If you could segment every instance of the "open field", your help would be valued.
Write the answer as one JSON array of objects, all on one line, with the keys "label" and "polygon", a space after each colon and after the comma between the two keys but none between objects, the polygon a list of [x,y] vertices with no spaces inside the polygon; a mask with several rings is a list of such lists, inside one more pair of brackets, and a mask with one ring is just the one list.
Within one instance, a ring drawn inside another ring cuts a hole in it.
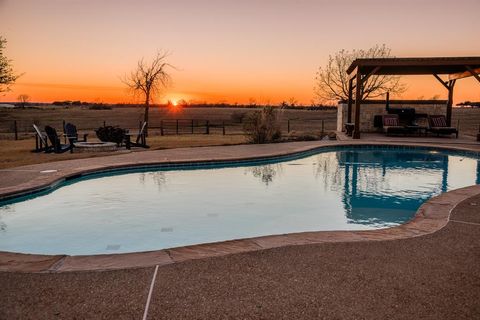
[{"label": "open field", "polygon": [[[93,130],[105,124],[125,128],[136,129],[143,118],[144,108],[128,107],[114,108],[110,110],[91,110],[86,107],[51,107],[34,109],[0,109],[0,139],[13,138],[13,132],[14,120],[16,120],[20,137],[30,136],[33,131],[32,124],[35,123],[42,127],[46,125],[50,125],[58,129],[62,128],[62,121],[74,123],[80,131],[91,132],[94,137]],[[220,126],[225,122],[227,134],[242,134],[242,126],[237,119],[244,114],[250,113],[259,109],[243,108],[186,108],[174,110],[169,110],[165,108],[152,107],[149,112],[150,120],[149,126],[158,128],[151,131],[155,134],[159,134],[159,128],[163,119],[166,134],[175,134],[175,120],[180,119],[180,133],[191,133],[191,120],[194,119],[194,133],[204,133],[206,120],[213,126]],[[282,129],[287,131],[287,119],[291,119],[291,130],[304,131],[321,129],[321,119],[325,124],[325,130],[332,131],[336,129],[336,108],[331,110],[296,110],[288,109],[282,110]],[[221,134],[223,129],[213,127],[211,133]]]},{"label": "open field", "polygon": [[[58,107],[49,106],[32,109],[12,109],[0,108],[0,139],[14,139],[14,120],[16,120],[20,139],[30,137],[33,132],[32,124],[36,123],[41,127],[48,125],[61,129],[63,121],[75,123],[81,132],[90,132],[92,137],[96,136],[93,130],[105,124],[127,128],[136,129],[143,118],[143,108],[133,107],[114,108],[110,110],[91,110],[87,107]],[[221,124],[225,123],[226,129],[226,134],[242,134],[242,124],[237,121],[244,115],[257,109],[245,108],[186,108],[175,110],[169,110],[165,108],[151,107],[150,112],[150,127],[157,128],[151,130],[151,134],[161,134],[159,129],[162,120],[165,130],[165,134],[175,134],[175,120],[179,119],[179,134],[191,134],[191,120],[194,120],[194,133],[205,133],[205,126],[207,119],[212,127],[210,134],[222,134]],[[324,131],[334,131],[336,127],[336,108],[331,110],[311,110],[301,109],[297,110],[287,109],[281,111],[282,129],[286,134],[287,128],[287,120],[290,119],[290,130],[306,132],[321,130],[322,120],[324,121]],[[458,120],[460,121],[460,131],[461,135],[475,136],[479,129],[480,121],[480,109],[464,108],[453,108],[453,124],[456,125]]]}]

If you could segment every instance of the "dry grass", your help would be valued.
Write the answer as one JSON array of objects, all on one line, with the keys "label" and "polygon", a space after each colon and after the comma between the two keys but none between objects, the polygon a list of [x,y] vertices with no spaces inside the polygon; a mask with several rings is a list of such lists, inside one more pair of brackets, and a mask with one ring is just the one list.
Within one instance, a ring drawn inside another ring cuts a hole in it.
[{"label": "dry grass", "polygon": [[126,151],[123,147],[120,151],[112,152],[82,153],[69,153],[57,154],[33,153],[35,142],[33,138],[15,141],[13,140],[0,140],[0,150],[3,150],[0,154],[0,169],[10,168],[25,165],[73,159],[79,159],[93,157],[115,155],[124,152],[141,152],[147,150],[188,147],[205,146],[228,145],[245,143],[245,139],[243,135],[181,135],[177,136],[156,136],[150,137],[147,141],[151,148],[149,149],[135,148],[130,151]]}]

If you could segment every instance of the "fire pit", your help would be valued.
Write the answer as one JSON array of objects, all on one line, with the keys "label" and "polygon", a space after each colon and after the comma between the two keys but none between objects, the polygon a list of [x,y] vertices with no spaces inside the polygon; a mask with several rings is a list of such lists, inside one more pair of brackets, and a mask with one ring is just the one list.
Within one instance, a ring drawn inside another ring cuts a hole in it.
[{"label": "fire pit", "polygon": [[103,152],[116,151],[117,149],[117,144],[113,142],[74,142],[75,152]]}]

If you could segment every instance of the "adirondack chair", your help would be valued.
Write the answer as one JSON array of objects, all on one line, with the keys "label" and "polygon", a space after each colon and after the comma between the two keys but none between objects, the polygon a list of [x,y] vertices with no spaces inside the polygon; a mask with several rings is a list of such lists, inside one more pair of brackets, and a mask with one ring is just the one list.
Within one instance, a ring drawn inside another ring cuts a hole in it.
[{"label": "adirondack chair", "polygon": [[47,126],[45,126],[45,131],[49,140],[50,140],[53,150],[53,152],[58,153],[63,153],[69,150],[72,154],[73,152],[73,145],[72,143],[68,144],[61,144],[61,140],[56,131],[53,127]]},{"label": "adirondack chair", "polygon": [[[429,127],[428,131],[434,133],[436,133],[438,137],[440,134],[445,135],[455,134],[457,139],[458,137],[458,128],[452,127],[447,125],[446,119],[444,115],[429,115],[428,120],[429,118]],[[458,127],[458,122],[457,125]]]},{"label": "adirondack chair", "polygon": [[87,142],[87,139],[88,133],[83,134],[83,139],[81,140],[80,141],[76,126],[70,123],[67,123],[65,126],[65,132],[66,136],[70,143],[71,144],[75,143],[76,142]]},{"label": "adirondack chair", "polygon": [[[135,147],[149,148],[149,147],[146,143],[146,132],[147,122],[143,122],[142,126],[137,134],[131,133],[127,133],[125,136],[125,144],[127,149],[131,149],[132,146]],[[131,137],[136,135],[136,139],[133,143]]]},{"label": "adirondack chair", "polygon": [[48,145],[48,139],[46,134],[41,132],[37,125],[33,124],[33,126],[35,133],[35,148],[32,152],[43,152],[47,153],[52,151],[52,147]]}]

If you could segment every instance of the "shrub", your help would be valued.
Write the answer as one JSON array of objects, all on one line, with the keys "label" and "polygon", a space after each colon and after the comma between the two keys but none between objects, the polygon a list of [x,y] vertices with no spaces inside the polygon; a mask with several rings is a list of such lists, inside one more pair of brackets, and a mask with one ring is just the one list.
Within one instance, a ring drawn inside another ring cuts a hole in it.
[{"label": "shrub", "polygon": [[273,107],[264,107],[262,110],[251,113],[245,116],[244,127],[244,131],[250,143],[260,143],[258,144],[273,142],[277,141],[281,139],[281,134],[279,116]]},{"label": "shrub", "polygon": [[100,127],[96,130],[95,131],[98,138],[100,140],[104,142],[114,142],[118,144],[118,145],[122,143],[124,139],[126,134],[126,130],[121,128],[111,126],[108,126],[104,127]]}]

